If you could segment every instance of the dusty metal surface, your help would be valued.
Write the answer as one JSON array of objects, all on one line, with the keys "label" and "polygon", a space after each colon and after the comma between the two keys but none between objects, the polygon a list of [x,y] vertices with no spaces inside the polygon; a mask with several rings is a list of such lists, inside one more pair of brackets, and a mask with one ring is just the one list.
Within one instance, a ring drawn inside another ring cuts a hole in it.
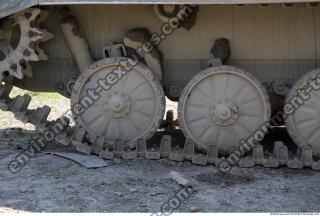
[{"label": "dusty metal surface", "polygon": [[39,4],[39,1],[37,0],[0,0],[0,18],[2,18],[10,15],[17,12],[21,11],[25,9]]},{"label": "dusty metal surface", "polygon": [[23,10],[30,7],[40,5],[56,5],[79,4],[249,4],[272,3],[288,3],[311,2],[319,2],[316,0],[213,0],[215,1],[209,0],[173,0],[175,1],[169,0],[107,0],[109,1],[103,0],[96,0],[92,1],[88,0],[0,0],[0,18],[2,18]]}]

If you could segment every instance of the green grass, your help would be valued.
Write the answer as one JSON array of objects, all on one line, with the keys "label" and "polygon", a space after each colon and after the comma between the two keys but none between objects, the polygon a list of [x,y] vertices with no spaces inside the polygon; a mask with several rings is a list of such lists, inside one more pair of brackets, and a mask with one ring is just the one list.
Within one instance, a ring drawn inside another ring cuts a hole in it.
[{"label": "green grass", "polygon": [[[39,107],[43,107],[45,105],[50,106],[51,110],[49,117],[50,120],[54,120],[60,117],[70,108],[70,100],[59,94],[54,92],[34,92],[14,87],[10,93],[10,97],[13,98],[19,95],[21,96],[26,94],[31,96],[31,101],[27,109],[35,109]],[[31,126],[27,124],[24,124],[16,120],[15,119],[11,112],[4,112],[0,111],[0,129],[15,127],[26,128],[30,129]],[[23,137],[26,135],[23,131],[19,136]]]},{"label": "green grass", "polygon": [[42,100],[60,100],[62,96],[61,95],[57,93],[45,92],[34,92],[17,88],[16,87],[12,89],[11,96],[12,97],[14,97],[18,95],[22,95],[26,94],[30,95],[33,99]]}]

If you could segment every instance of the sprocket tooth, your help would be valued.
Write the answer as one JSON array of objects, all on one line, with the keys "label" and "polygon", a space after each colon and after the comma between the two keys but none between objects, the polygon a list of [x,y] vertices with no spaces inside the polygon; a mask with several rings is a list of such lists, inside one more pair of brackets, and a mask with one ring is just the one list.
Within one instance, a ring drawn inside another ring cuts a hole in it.
[{"label": "sprocket tooth", "polygon": [[19,75],[17,76],[21,79],[23,79],[23,75],[24,77],[23,73],[24,69],[23,68],[20,64],[19,62],[17,65],[17,70],[16,71]]},{"label": "sprocket tooth", "polygon": [[[11,68],[7,69],[7,70],[11,76],[13,76],[19,79],[22,79],[23,78],[23,74],[22,70],[19,71],[20,70],[15,70]],[[22,67],[20,68],[22,69]]]},{"label": "sprocket tooth", "polygon": [[24,58],[28,61],[39,61],[40,59],[36,52],[35,51],[35,50],[29,48],[28,50],[30,54],[29,56],[25,56]]},{"label": "sprocket tooth", "polygon": [[25,64],[26,68],[24,69],[23,70],[23,74],[27,77],[31,78],[33,75],[32,68],[30,64],[28,63],[30,62],[25,62]]},{"label": "sprocket tooth", "polygon": [[42,38],[38,40],[40,41],[38,42],[45,42],[54,38],[55,37],[54,34],[53,34],[48,31],[44,29],[39,30],[42,32]]},{"label": "sprocket tooth", "polygon": [[27,13],[31,13],[31,16],[27,19],[31,21],[37,20],[36,19],[41,13],[41,9],[37,8],[30,8],[22,12],[23,14],[21,15],[25,15]]},{"label": "sprocket tooth", "polygon": [[50,13],[49,11],[45,10],[41,10],[40,16],[39,16],[37,20],[37,24],[38,26],[46,20]]},{"label": "sprocket tooth", "polygon": [[30,28],[32,29],[28,32],[32,32],[33,34],[31,36],[29,35],[31,41],[36,42],[44,42],[53,38],[53,34],[50,33],[44,29]]},{"label": "sprocket tooth", "polygon": [[35,48],[37,52],[39,60],[42,61],[47,61],[48,59],[48,57],[42,49],[40,48],[38,43],[37,42],[36,48]]}]

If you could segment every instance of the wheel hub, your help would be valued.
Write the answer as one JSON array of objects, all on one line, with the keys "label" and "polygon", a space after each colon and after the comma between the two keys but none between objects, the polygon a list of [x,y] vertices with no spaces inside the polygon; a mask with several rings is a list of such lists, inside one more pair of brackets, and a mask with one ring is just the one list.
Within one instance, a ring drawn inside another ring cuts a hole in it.
[{"label": "wheel hub", "polygon": [[238,109],[234,102],[233,102],[229,100],[224,100],[213,106],[211,113],[212,118],[215,124],[221,127],[226,127],[232,124],[237,120],[238,116]]},{"label": "wheel hub", "polygon": [[106,103],[106,110],[109,115],[113,118],[123,118],[129,114],[131,106],[131,100],[129,96],[122,92],[117,92],[112,95],[109,96]]}]

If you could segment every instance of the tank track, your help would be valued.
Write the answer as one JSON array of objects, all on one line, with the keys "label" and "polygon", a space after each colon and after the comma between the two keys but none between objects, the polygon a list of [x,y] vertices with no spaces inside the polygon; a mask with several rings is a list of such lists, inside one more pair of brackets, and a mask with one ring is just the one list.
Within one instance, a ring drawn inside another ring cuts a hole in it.
[{"label": "tank track", "polygon": [[[172,138],[169,134],[162,137],[160,146],[155,149],[147,150],[147,139],[138,139],[135,143],[136,147],[134,151],[129,148],[126,148],[122,140],[118,139],[114,142],[113,146],[107,146],[104,141],[104,137],[98,137],[92,138],[83,128],[79,127],[75,128],[70,126],[70,119],[66,117],[61,117],[54,121],[48,121],[47,119],[51,109],[47,105],[36,109],[28,109],[28,106],[31,101],[31,96],[27,95],[19,96],[11,99],[9,95],[12,89],[12,85],[4,83],[0,88],[0,109],[4,111],[9,111],[13,113],[16,119],[24,123],[29,123],[35,126],[36,129],[46,137],[50,137],[48,133],[50,132],[53,139],[58,143],[65,146],[74,146],[77,151],[86,154],[94,154],[98,155],[102,158],[109,160],[117,159],[130,160],[140,157],[149,160],[158,160],[162,158],[167,158],[171,161],[181,162],[186,161],[190,161],[194,164],[204,166],[209,165],[213,165],[219,168],[226,159],[218,156],[218,150],[215,145],[211,145],[207,154],[197,153],[195,149],[195,143],[187,139],[184,144],[184,148],[173,148],[172,143]],[[298,150],[299,154],[295,154],[289,151],[286,145],[281,141],[275,141],[273,152],[266,151],[262,145],[256,145],[249,155],[243,156],[234,165],[244,168],[251,168],[255,166],[262,166],[268,168],[287,167],[293,169],[297,169],[310,168],[314,170],[320,170],[320,160],[314,157],[312,148],[308,147],[304,147]],[[173,115],[166,115],[170,118]]]}]

